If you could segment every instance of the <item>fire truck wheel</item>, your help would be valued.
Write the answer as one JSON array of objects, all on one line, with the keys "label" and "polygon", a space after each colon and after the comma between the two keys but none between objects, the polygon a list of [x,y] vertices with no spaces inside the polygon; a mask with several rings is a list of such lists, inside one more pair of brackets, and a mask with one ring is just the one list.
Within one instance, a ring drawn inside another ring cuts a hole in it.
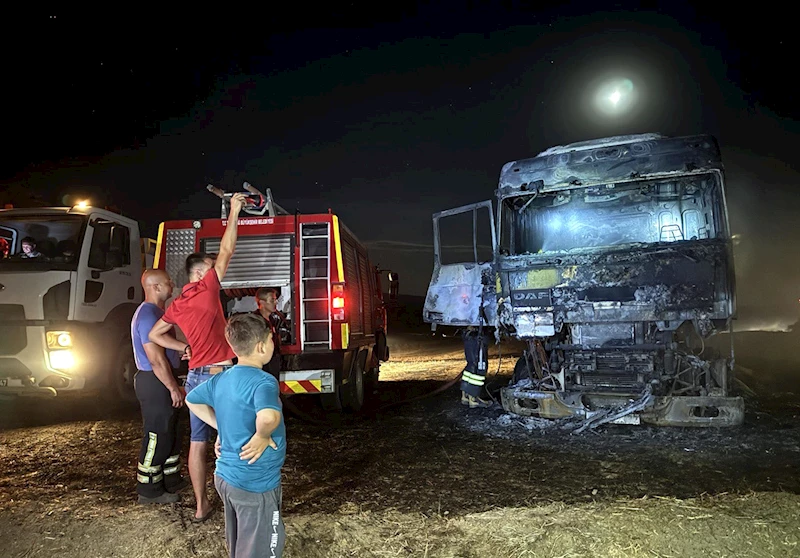
[{"label": "fire truck wheel", "polygon": [[389,360],[389,349],[387,339],[385,333],[382,331],[378,331],[376,334],[376,344],[373,350],[377,356],[379,360],[385,362]]},{"label": "fire truck wheel", "polygon": [[353,367],[350,379],[342,393],[342,402],[345,410],[355,413],[360,411],[364,405],[365,393],[365,383],[363,367],[360,362],[360,359],[356,358]]},{"label": "fire truck wheel", "polygon": [[342,408],[339,391],[331,394],[320,394],[320,403],[325,411],[340,411]]},{"label": "fire truck wheel", "polygon": [[370,397],[377,393],[378,389],[379,379],[379,367],[373,367],[365,376],[365,392],[369,398]]},{"label": "fire truck wheel", "polygon": [[121,344],[112,363],[112,367],[110,371],[108,394],[125,403],[135,403],[138,401],[134,390],[134,376],[137,370],[136,364],[133,355],[133,349],[130,340]]}]

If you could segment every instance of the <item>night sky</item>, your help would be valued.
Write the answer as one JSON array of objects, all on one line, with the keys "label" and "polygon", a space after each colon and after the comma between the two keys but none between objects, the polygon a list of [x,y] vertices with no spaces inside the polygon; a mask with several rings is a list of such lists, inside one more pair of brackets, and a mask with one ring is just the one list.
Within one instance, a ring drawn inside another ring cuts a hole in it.
[{"label": "night sky", "polygon": [[[57,11],[6,22],[3,90],[5,148],[0,175],[3,202],[24,189],[59,205],[70,202],[64,196],[89,197],[96,205],[114,204],[139,221],[152,236],[161,220],[218,216],[219,204],[203,187],[210,182],[228,190],[240,190],[244,179],[261,188],[270,187],[281,206],[307,213],[334,209],[357,236],[369,245],[374,262],[400,271],[402,292],[424,295],[432,264],[431,214],[435,211],[492,198],[501,166],[507,161],[534,156],[548,146],[625,133],[659,132],[668,135],[710,133],[719,138],[727,171],[732,229],[741,236],[736,255],[741,307],[767,309],[771,319],[793,322],[798,314],[800,267],[796,253],[800,204],[797,155],[798,112],[793,83],[798,41],[789,18],[773,10],[720,8],[698,9],[679,2],[642,4],[638,10],[618,2],[611,12],[588,11],[579,3],[549,3],[546,10],[517,2],[471,3],[408,5],[383,14],[379,8],[352,5],[329,12],[302,6],[258,13],[223,4],[209,16]],[[599,115],[591,101],[600,80],[609,77],[630,78],[639,97],[634,111],[614,118]]]}]

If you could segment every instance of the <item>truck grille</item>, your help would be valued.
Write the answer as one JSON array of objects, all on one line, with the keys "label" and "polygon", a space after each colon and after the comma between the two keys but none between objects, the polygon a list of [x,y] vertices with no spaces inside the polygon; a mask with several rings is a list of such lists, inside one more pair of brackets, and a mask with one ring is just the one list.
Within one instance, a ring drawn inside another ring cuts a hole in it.
[{"label": "truck grille", "polygon": [[[24,305],[4,304],[0,306],[0,316],[2,316],[2,321],[0,321],[0,354],[9,355],[17,354],[25,348],[27,344],[27,339],[26,328],[24,323],[25,317]],[[6,324],[6,321],[18,321],[21,323],[15,324]]]},{"label": "truck grille", "polygon": [[611,351],[607,352],[576,352],[568,353],[567,370],[575,376],[576,382],[581,385],[595,387],[631,387],[639,385],[654,372],[655,367],[653,354],[622,351]]}]

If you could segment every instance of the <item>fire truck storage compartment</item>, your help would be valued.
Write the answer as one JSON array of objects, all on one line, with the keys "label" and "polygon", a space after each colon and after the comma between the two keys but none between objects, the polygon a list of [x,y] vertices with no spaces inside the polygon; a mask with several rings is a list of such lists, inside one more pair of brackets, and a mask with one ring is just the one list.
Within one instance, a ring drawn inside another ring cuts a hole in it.
[{"label": "fire truck storage compartment", "polygon": [[370,267],[365,251],[351,233],[342,225],[341,237],[345,278],[347,316],[350,326],[350,332],[353,337],[373,336],[376,328],[374,303],[375,291],[374,274],[370,272]]},{"label": "fire truck storage compartment", "polygon": [[[292,235],[258,235],[248,236],[240,234],[226,274],[221,283],[223,290],[223,304],[228,315],[257,310],[255,294],[259,287],[274,287],[278,292],[277,308],[286,314],[288,324],[292,321],[295,311],[292,283],[292,277],[294,257],[294,244]],[[200,244],[201,251],[213,254],[219,252],[220,238],[201,239]],[[296,343],[293,332],[289,344]]]}]

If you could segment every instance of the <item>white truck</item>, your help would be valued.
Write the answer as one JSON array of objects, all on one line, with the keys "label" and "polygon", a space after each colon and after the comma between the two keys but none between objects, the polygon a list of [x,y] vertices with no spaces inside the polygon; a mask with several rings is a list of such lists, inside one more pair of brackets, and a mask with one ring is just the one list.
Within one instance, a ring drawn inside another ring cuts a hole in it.
[{"label": "white truck", "polygon": [[83,203],[73,207],[0,209],[0,288],[0,396],[47,395],[99,387],[108,396],[134,402],[133,375],[136,370],[130,338],[130,319],[143,297],[140,280],[144,267],[152,267],[155,244],[154,240],[140,237],[138,222],[113,212]]}]

